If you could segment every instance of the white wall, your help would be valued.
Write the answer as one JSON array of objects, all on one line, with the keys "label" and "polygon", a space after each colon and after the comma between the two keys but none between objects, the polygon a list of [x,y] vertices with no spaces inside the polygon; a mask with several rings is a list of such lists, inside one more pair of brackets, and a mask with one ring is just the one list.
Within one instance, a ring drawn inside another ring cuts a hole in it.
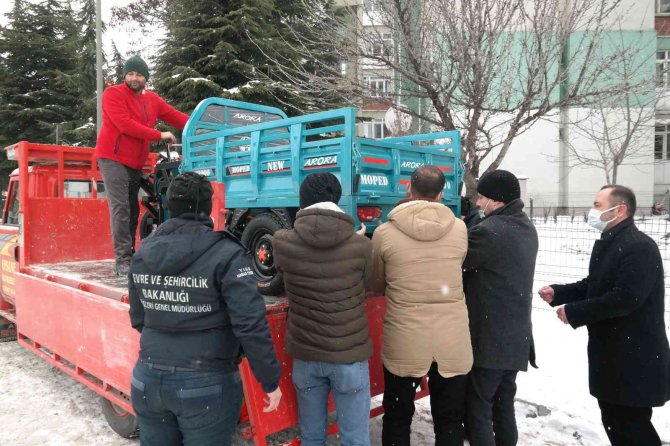
[{"label": "white wall", "polygon": [[[532,198],[536,207],[554,207],[558,204],[559,192],[559,176],[558,156],[559,152],[558,135],[558,124],[541,120],[528,131],[516,139],[500,167],[510,171],[519,176],[527,177],[527,192],[529,199]],[[653,201],[654,185],[653,128],[649,126],[642,130],[648,149],[645,154],[625,162],[619,169],[617,183],[630,187],[635,191],[640,209],[647,210]],[[587,208],[591,206],[595,194],[606,182],[604,171],[596,168],[577,165],[571,169],[568,175],[568,184],[569,196],[568,203],[570,207]],[[594,144],[589,140],[579,139],[572,142],[585,150]],[[571,165],[576,163],[571,160]]]},{"label": "white wall", "polygon": [[620,8],[624,19],[617,23],[615,27],[625,30],[653,30],[655,27],[655,16],[656,0],[623,0]]}]

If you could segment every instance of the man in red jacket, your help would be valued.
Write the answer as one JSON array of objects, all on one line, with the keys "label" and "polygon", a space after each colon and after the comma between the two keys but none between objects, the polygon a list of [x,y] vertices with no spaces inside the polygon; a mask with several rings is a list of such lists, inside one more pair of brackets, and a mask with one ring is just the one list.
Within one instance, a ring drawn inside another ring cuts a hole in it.
[{"label": "man in red jacket", "polygon": [[177,111],[156,94],[145,89],[149,74],[148,65],[136,54],[124,63],[124,83],[106,89],[102,98],[103,123],[96,145],[96,155],[105,186],[110,213],[110,220],[115,258],[115,273],[120,276],[128,275],[134,245],[139,213],[138,194],[140,187],[141,172],[149,153],[150,142],[163,140],[175,143],[175,136],[170,132],[161,132],[153,128],[158,118],[177,128],[182,130],[188,119],[188,115]]}]

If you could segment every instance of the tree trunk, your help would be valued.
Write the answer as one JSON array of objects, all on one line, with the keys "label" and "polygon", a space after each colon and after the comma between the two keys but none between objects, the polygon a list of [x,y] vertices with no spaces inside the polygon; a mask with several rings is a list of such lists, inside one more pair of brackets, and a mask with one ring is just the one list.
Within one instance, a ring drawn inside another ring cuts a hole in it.
[{"label": "tree trunk", "polygon": [[478,172],[475,172],[475,169],[467,169],[464,174],[463,181],[466,188],[466,192],[465,196],[469,198],[473,203],[476,201],[477,195],[477,188],[478,182],[477,180]]}]

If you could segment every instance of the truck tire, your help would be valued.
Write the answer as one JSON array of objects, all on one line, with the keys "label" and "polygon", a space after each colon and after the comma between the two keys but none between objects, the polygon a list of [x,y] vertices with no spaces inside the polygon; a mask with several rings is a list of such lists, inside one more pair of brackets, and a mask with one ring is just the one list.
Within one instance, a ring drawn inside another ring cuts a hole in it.
[{"label": "truck tire", "polygon": [[278,272],[274,266],[274,259],[272,243],[272,236],[277,230],[287,228],[287,227],[275,214],[265,213],[253,218],[246,226],[242,234],[241,241],[252,254],[252,268],[258,280],[258,285],[260,293],[264,295],[277,295],[283,291],[283,276],[281,272]]},{"label": "truck tire", "polygon": [[102,412],[111,429],[123,438],[133,438],[139,436],[139,428],[135,416],[103,397],[101,397]]}]

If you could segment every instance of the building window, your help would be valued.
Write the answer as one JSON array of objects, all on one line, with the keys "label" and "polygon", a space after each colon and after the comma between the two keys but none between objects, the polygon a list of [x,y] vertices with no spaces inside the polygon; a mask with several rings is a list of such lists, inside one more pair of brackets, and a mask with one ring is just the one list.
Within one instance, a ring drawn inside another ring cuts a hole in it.
[{"label": "building window", "polygon": [[373,56],[382,57],[388,57],[392,54],[393,42],[392,35],[389,33],[384,33],[380,34],[374,34],[369,36],[370,40],[369,42],[368,49],[369,53]]},{"label": "building window", "polygon": [[655,145],[654,156],[655,160],[670,160],[670,152],[669,141],[670,125],[665,124],[663,125],[656,125],[655,130]]},{"label": "building window", "polygon": [[670,69],[670,51],[657,51],[656,64],[656,75],[657,85],[660,87],[668,87],[670,84],[668,76]]},{"label": "building window", "polygon": [[378,77],[365,77],[365,83],[368,89],[368,93],[369,97],[388,97],[391,93],[391,84],[390,79]]},{"label": "building window", "polygon": [[383,138],[390,132],[385,127],[383,119],[373,119],[369,122],[365,122],[364,132],[364,136],[368,138],[379,139]]},{"label": "building window", "polygon": [[365,0],[364,3],[364,11],[368,13],[377,12],[381,11],[381,6],[382,8],[381,1],[383,0]]},{"label": "building window", "polygon": [[659,14],[670,14],[670,0],[657,0],[657,11],[655,11]]},{"label": "building window", "polygon": [[13,225],[19,225],[19,212],[20,208],[19,203],[19,182],[15,181],[10,183],[9,193],[6,199],[9,200],[8,212],[3,219],[3,223]]}]

